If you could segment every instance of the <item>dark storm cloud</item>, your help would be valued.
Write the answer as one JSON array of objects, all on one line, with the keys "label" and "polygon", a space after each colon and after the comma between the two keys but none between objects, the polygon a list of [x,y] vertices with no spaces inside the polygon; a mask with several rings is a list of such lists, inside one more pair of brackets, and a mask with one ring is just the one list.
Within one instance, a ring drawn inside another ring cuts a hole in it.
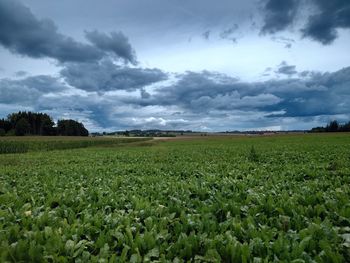
[{"label": "dark storm cloud", "polygon": [[133,64],[137,64],[137,60],[136,57],[135,52],[129,42],[128,38],[121,32],[112,32],[108,35],[104,33],[98,32],[97,30],[88,32],[85,33],[87,39],[100,49],[107,52],[111,52],[118,56],[126,61],[128,61]]},{"label": "dark storm cloud", "polygon": [[279,68],[275,71],[277,74],[281,74],[291,76],[296,74],[297,73],[296,68],[296,66],[294,65],[289,65],[284,61],[277,67]]},{"label": "dark storm cloud", "polygon": [[[319,42],[325,45],[330,44],[338,37],[338,29],[350,29],[350,1],[346,0],[308,0],[304,1],[296,0],[287,0],[283,1],[277,0],[266,0],[264,8],[264,24],[262,28],[262,33],[267,33],[272,34],[286,29],[294,23],[297,19],[298,9],[307,9],[307,17],[307,22],[303,27],[301,31],[303,36]],[[311,5],[314,8],[310,8]]]},{"label": "dark storm cloud", "polygon": [[264,24],[262,28],[262,33],[274,33],[286,29],[293,21],[295,17],[298,8],[299,0],[268,0],[265,5],[264,10],[265,8],[265,13]]},{"label": "dark storm cloud", "polygon": [[314,4],[318,7],[318,13],[309,17],[308,22],[304,29],[302,30],[304,37],[308,37],[318,41],[324,44],[330,44],[338,37],[337,28],[350,28],[350,1],[346,0],[313,0]]},{"label": "dark storm cloud", "polygon": [[30,57],[37,58],[47,57],[55,59],[61,62],[81,62],[98,61],[108,53],[112,52],[117,57],[136,65],[136,55],[129,42],[127,37],[121,32],[112,32],[108,35],[96,31],[86,32],[86,37],[93,45],[84,44],[76,41],[72,38],[59,33],[57,27],[51,19],[39,19],[34,16],[30,9],[26,7],[16,0],[0,0],[0,44],[14,53]]},{"label": "dark storm cloud", "polygon": [[61,72],[61,74],[69,85],[73,86],[73,87],[87,91],[94,91],[103,92],[115,90],[122,90],[133,91],[140,88],[166,79],[167,75],[158,69],[151,69],[123,67],[117,65],[108,59],[93,63],[66,63],[64,68]]},{"label": "dark storm cloud", "polygon": [[[97,31],[85,32],[86,37],[93,45],[89,45],[80,43],[71,38],[58,33],[57,26],[49,19],[39,20],[33,15],[29,9],[16,0],[0,0],[0,43],[11,51],[23,55],[36,58],[43,57],[47,57],[56,59],[61,62],[62,69],[61,74],[67,82],[67,83],[76,88],[88,91],[97,91],[101,92],[113,90],[126,90],[130,91],[141,88],[150,84],[166,79],[167,75],[158,69],[146,69],[129,67],[125,65],[122,66],[113,64],[111,58],[106,58],[107,56],[123,60],[132,64],[137,64],[136,55],[127,38],[122,32],[112,32],[108,35]],[[44,77],[41,77],[39,82],[39,78],[28,78],[20,83],[25,90],[27,86],[36,87],[36,90],[45,89],[49,92],[51,86],[46,83]]]},{"label": "dark storm cloud", "polygon": [[[196,112],[209,112],[215,110],[227,111],[234,110],[254,110],[270,112],[275,111],[284,111],[283,116],[292,117],[312,116],[332,114],[350,114],[350,90],[347,88],[350,84],[350,67],[333,73],[318,74],[314,73],[308,79],[298,79],[273,80],[262,82],[257,82],[247,83],[228,78],[222,75],[215,74],[208,72],[197,73],[189,72],[182,76],[178,82],[172,86],[160,88],[157,94],[148,100],[148,104],[167,105],[177,105],[184,109]],[[140,103],[144,105],[145,101],[143,99]]]},{"label": "dark storm cloud", "polygon": [[320,42],[325,45],[332,43],[337,37],[338,36],[336,28],[335,28],[333,23],[329,17],[325,17],[324,14],[317,14],[319,15],[314,15],[310,17],[308,22],[306,26],[302,31],[304,37],[308,37]]},{"label": "dark storm cloud", "polygon": [[35,17],[28,8],[24,6],[16,0],[0,0],[0,44],[7,48],[12,52],[36,58],[45,57],[54,58],[62,62],[69,61],[89,61],[98,59],[102,57],[102,54],[99,50],[92,46],[76,42],[75,40],[59,33],[53,21],[46,19],[40,20]]},{"label": "dark storm cloud", "polygon": [[[173,85],[168,87],[164,87],[159,89],[155,101],[160,104],[177,105],[183,105],[184,107],[191,108],[191,103],[194,99],[198,99],[204,96],[214,97],[219,94],[226,94],[232,91],[232,84],[238,80],[231,78],[227,77],[223,75],[206,71],[200,72],[191,72],[189,71],[182,75],[179,75],[179,81]],[[205,109],[197,109],[200,110],[207,110]]]},{"label": "dark storm cloud", "polygon": [[241,82],[236,79],[230,78],[224,75],[205,71],[200,73],[192,72],[188,72],[182,76],[178,82],[173,86],[161,88],[158,93],[154,98],[158,104],[169,105],[177,105],[187,110],[194,112],[210,112],[214,110],[224,111],[237,110],[251,110],[253,109],[260,110],[267,106],[278,103],[282,100],[277,96],[266,91],[259,87],[259,83],[251,83]]},{"label": "dark storm cloud", "polygon": [[127,100],[128,103],[144,106],[152,105],[169,106],[176,106],[188,111],[200,113],[215,111],[227,111],[239,109],[242,110],[261,109],[267,106],[278,103],[282,100],[274,95],[266,92],[256,84],[240,82],[236,79],[225,76],[226,75],[205,71],[201,72],[188,72],[179,76],[178,82],[173,85],[157,89],[156,94],[146,99]]},{"label": "dark storm cloud", "polygon": [[315,116],[325,115],[346,114],[350,114],[350,90],[347,88],[350,84],[350,67],[348,67],[333,73],[314,73],[309,75],[310,77],[306,79],[291,79],[276,81],[270,81],[260,84],[265,91],[275,95],[284,99],[280,103],[267,108],[266,109],[271,111],[280,110],[285,110],[284,117],[292,117]]}]

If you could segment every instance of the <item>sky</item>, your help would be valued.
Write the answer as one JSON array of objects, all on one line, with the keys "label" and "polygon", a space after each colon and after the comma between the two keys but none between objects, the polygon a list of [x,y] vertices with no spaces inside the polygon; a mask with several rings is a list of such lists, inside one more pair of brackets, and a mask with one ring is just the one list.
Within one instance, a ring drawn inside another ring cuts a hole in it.
[{"label": "sky", "polygon": [[187,130],[203,131],[262,130],[296,130],[322,126],[331,120],[350,121],[350,0],[215,0],[62,0],[58,1],[36,0],[0,0],[0,118],[21,110],[47,113],[56,120],[68,118],[83,122],[90,132],[138,129]]}]

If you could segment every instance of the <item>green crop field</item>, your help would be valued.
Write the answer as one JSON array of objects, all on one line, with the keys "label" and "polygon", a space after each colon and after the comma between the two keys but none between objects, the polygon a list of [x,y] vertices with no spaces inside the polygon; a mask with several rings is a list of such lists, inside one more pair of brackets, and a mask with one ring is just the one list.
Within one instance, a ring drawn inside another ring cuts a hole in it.
[{"label": "green crop field", "polygon": [[[95,144],[73,149],[38,146],[43,140],[20,140],[27,153],[0,154],[0,262],[219,262],[350,262],[350,134],[315,134],[310,135],[259,136],[251,137],[210,137],[181,140],[135,142],[130,144]],[[0,140],[0,145],[5,144],[5,140]]]},{"label": "green crop field", "polygon": [[62,150],[78,148],[84,148],[94,146],[113,146],[120,145],[137,142],[150,140],[150,138],[120,138],[104,137],[90,138],[86,137],[58,136],[34,136],[32,137],[0,137],[0,154],[17,153],[21,153],[37,151],[41,151]]}]

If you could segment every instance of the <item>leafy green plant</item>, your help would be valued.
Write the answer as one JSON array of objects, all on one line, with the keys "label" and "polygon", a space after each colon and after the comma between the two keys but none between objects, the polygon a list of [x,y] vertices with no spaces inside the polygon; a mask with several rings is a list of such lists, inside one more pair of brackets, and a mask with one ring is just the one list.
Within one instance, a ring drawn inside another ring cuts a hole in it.
[{"label": "leafy green plant", "polygon": [[248,160],[252,162],[258,162],[259,160],[259,156],[254,146],[251,146],[250,150],[248,154]]},{"label": "leafy green plant", "polygon": [[[217,262],[346,262],[349,257],[350,213],[350,167],[346,165],[350,151],[350,136],[335,134],[321,136],[315,135],[240,138],[207,136],[199,139],[158,142],[149,147],[117,140],[112,145],[125,147],[110,147],[113,138],[107,139],[100,144],[86,140],[58,138],[52,141],[48,139],[21,139],[10,141],[7,147],[28,147],[25,154],[1,154],[0,162],[0,262]],[[339,163],[335,169],[328,169],[331,162]],[[50,151],[61,147],[61,151]],[[253,154],[246,153],[253,148]]]}]

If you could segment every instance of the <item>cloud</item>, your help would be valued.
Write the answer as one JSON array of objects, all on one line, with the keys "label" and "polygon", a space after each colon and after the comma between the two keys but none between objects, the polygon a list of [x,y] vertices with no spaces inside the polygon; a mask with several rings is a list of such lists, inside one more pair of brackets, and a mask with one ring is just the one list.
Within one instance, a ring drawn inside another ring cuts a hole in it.
[{"label": "cloud", "polygon": [[277,67],[279,68],[275,71],[277,74],[281,74],[289,76],[295,75],[297,73],[296,68],[296,66],[294,65],[289,65],[284,61]]},{"label": "cloud", "polygon": [[132,118],[130,124],[138,129],[149,129],[150,127],[154,127],[151,129],[183,129],[184,126],[187,126],[189,121],[187,121],[183,119],[174,119],[159,117],[155,117],[151,116],[153,117],[139,118],[141,117]]},{"label": "cloud", "polygon": [[[78,90],[79,86],[72,82],[68,87],[59,79],[46,76],[35,76],[16,80],[4,79],[0,80],[0,108],[5,109],[15,109],[14,105],[37,111],[41,111],[52,114],[56,119],[66,117],[74,118],[86,122],[91,130],[146,129],[157,128],[168,129],[219,130],[279,128],[286,129],[308,128],[326,123],[330,119],[335,118],[342,120],[350,117],[350,89],[350,67],[331,73],[309,73],[304,77],[299,77],[256,82],[243,82],[239,80],[225,75],[207,71],[199,72],[188,72],[174,76],[175,81],[164,83],[156,88],[147,86],[136,85],[139,92],[126,92],[118,89],[111,92],[98,92],[97,87],[82,90]],[[101,72],[105,72],[105,67],[113,72],[107,74],[107,79],[114,74],[118,74],[124,68],[100,65],[94,65],[101,68]],[[143,70],[134,68],[143,74]],[[104,90],[111,90],[102,86]],[[81,71],[85,71],[84,66]],[[89,71],[88,75],[93,74]]]},{"label": "cloud", "polygon": [[[89,91],[93,91],[104,92],[114,90],[125,90],[132,91],[162,80],[166,79],[168,75],[157,69],[148,69],[129,67],[126,63],[137,64],[137,60],[135,52],[129,42],[128,38],[121,32],[112,32],[108,35],[95,30],[96,31],[85,32],[85,36],[91,43],[91,45],[78,42],[71,38],[59,33],[57,28],[53,21],[46,19],[41,20],[35,17],[29,9],[16,0],[0,0],[0,44],[12,52],[30,57],[37,58],[47,57],[58,60],[62,69],[60,73],[68,84],[78,89]],[[24,91],[28,91],[27,87],[36,87],[32,94],[28,97],[35,97],[36,91],[40,91],[40,89],[53,88],[52,81],[49,77],[41,76],[33,78],[27,78],[15,84],[22,86]],[[123,65],[118,65],[113,62],[121,59],[127,62]],[[18,77],[24,76],[21,72]],[[147,93],[142,94],[147,97]]]},{"label": "cloud", "polygon": [[[350,29],[350,2],[347,0],[336,0],[332,1],[324,0],[308,0],[304,1],[296,0],[286,0],[282,1],[278,0],[266,0],[265,5],[263,9],[264,23],[261,30],[262,34],[273,34],[285,30],[292,25],[297,24],[299,18],[298,14],[302,3],[303,5],[303,11],[307,21],[305,25],[303,25],[301,31],[302,37],[311,39],[325,45],[331,44],[338,36],[338,29]],[[291,44],[287,44],[287,49]]]},{"label": "cloud", "polygon": [[295,42],[295,40],[290,38],[282,37],[273,36],[271,39],[276,42],[279,43],[283,44],[285,48],[290,49]]},{"label": "cloud", "polygon": [[20,83],[13,82],[9,80],[1,80],[0,83],[0,103],[8,104],[6,103],[13,104],[20,103],[23,105],[33,105],[37,99],[41,96],[41,92],[31,87],[24,86],[19,84]]},{"label": "cloud", "polygon": [[109,52],[113,53],[119,57],[133,64],[137,64],[137,60],[136,57],[135,52],[129,42],[128,38],[121,32],[112,32],[108,35],[104,33],[101,33],[96,30],[89,32],[85,32],[86,38],[97,47],[103,51]]},{"label": "cloud", "polygon": [[13,74],[17,77],[23,77],[27,75],[28,73],[25,71],[21,70],[14,73],[16,74]]},{"label": "cloud", "polygon": [[[171,105],[176,106],[185,111],[210,114],[212,112],[220,111],[223,113],[228,113],[233,110],[240,110],[266,112],[284,112],[280,116],[293,117],[314,116],[332,114],[350,114],[350,104],[346,102],[350,100],[350,91],[346,88],[350,83],[350,67],[333,73],[315,74],[311,74],[309,78],[304,79],[296,78],[258,82],[241,82],[235,79],[230,79],[221,75],[214,75],[209,72],[193,73],[195,72],[188,72],[180,77],[179,81],[173,85],[159,89],[157,94],[148,100],[149,105]],[[284,68],[288,66],[282,66],[280,69],[286,74],[294,74],[295,68]],[[140,102],[144,105],[145,101]],[[224,78],[222,81],[220,77]]]},{"label": "cloud", "polygon": [[233,26],[228,28],[224,30],[220,33],[220,38],[229,40],[236,44],[237,41],[237,36],[235,36],[236,33],[239,28],[238,24],[234,24]]},{"label": "cloud", "polygon": [[275,33],[283,30],[287,28],[294,21],[299,3],[299,0],[268,0],[264,7],[265,12],[264,23],[261,33]]},{"label": "cloud", "polygon": [[318,14],[320,15],[314,15],[310,17],[308,22],[306,26],[302,31],[304,37],[308,37],[312,39],[320,42],[325,45],[332,43],[337,37],[337,32],[335,28],[334,27],[333,23],[329,18],[325,18],[323,14]]},{"label": "cloud", "polygon": [[16,0],[0,0],[0,44],[7,48],[12,52],[35,58],[47,57],[56,59],[61,62],[72,61],[91,61],[101,58],[103,54],[93,46],[80,43],[71,38],[58,33],[57,27],[52,20],[46,19],[38,20],[31,12],[28,8],[24,6]]},{"label": "cloud", "polygon": [[260,107],[264,107],[269,105],[273,105],[278,103],[282,100],[280,98],[274,95],[270,94],[259,94],[255,96],[245,96],[241,97],[237,91],[231,92],[233,93],[222,95],[218,95],[214,97],[205,96],[195,99],[191,101],[191,107],[198,109],[221,110],[231,110],[238,109],[242,110],[259,109]]},{"label": "cloud", "polygon": [[93,63],[67,63],[61,72],[61,74],[68,84],[76,88],[87,91],[94,91],[103,92],[117,90],[123,90],[132,91],[143,88],[143,87],[166,79],[167,75],[158,69],[154,69],[134,68],[116,65],[111,60],[107,59]]},{"label": "cloud", "polygon": [[140,90],[141,98],[143,99],[147,99],[151,97],[151,94],[147,92],[144,88],[141,88]]},{"label": "cloud", "polygon": [[173,85],[165,87],[160,88],[157,90],[157,94],[153,98],[155,103],[167,105],[182,105],[185,107],[190,107],[192,100],[205,96],[213,97],[219,94],[232,91],[231,83],[236,81],[236,79],[232,78],[216,73],[206,71],[200,72],[193,72],[189,71],[184,74],[178,74],[178,81]]},{"label": "cloud", "polygon": [[320,42],[325,45],[330,44],[338,37],[337,29],[342,28],[350,28],[350,2],[347,0],[338,0],[334,1],[318,0],[313,0],[314,5],[317,7],[318,12],[315,14],[309,17],[308,21],[305,27],[302,31],[304,37],[308,37],[315,40]]},{"label": "cloud", "polygon": [[315,74],[311,77],[304,80],[302,79],[294,79],[269,82],[265,83],[265,90],[284,99],[281,103],[270,108],[269,110],[279,110],[283,109],[285,112],[282,116],[289,117],[316,116],[325,115],[348,114],[350,113],[350,104],[347,102],[350,101],[350,91],[346,88],[350,83],[350,67],[348,67],[333,73]]},{"label": "cloud", "polygon": [[209,39],[211,32],[212,31],[208,30],[203,33],[202,34],[202,35],[205,40],[209,40]]},{"label": "cloud", "polygon": [[136,65],[136,55],[129,42],[127,37],[121,32],[112,32],[108,35],[96,31],[86,32],[86,36],[93,45],[86,44],[78,42],[72,38],[59,33],[57,27],[51,19],[40,19],[36,18],[29,8],[26,7],[16,0],[0,0],[0,44],[12,52],[18,54],[34,58],[44,58],[46,57],[55,59],[61,62],[92,62],[100,60],[109,53],[111,53],[124,60]]},{"label": "cloud", "polygon": [[16,83],[23,86],[35,89],[36,90],[44,93],[61,92],[67,89],[67,88],[63,82],[58,78],[46,75],[39,75],[35,76],[30,76],[20,80],[14,82]]},{"label": "cloud", "polygon": [[148,100],[141,101],[142,104],[159,105],[176,106],[180,107],[184,110],[199,113],[199,112],[226,111],[237,109],[259,109],[269,105],[278,103],[281,99],[274,95],[263,92],[259,93],[254,92],[255,84],[240,82],[236,79],[228,77],[224,75],[206,71],[201,72],[187,72],[179,77],[178,82],[171,86],[159,88],[156,94]]},{"label": "cloud", "polygon": [[86,37],[92,44],[84,44],[76,41],[72,38],[59,33],[55,23],[48,19],[37,19],[31,11],[17,0],[0,0],[0,44],[14,53],[35,58],[49,57],[59,61],[62,68],[58,77],[43,76],[25,77],[24,72],[19,72],[16,76],[23,79],[14,80],[8,79],[2,79],[0,88],[1,96],[0,102],[7,102],[29,104],[36,102],[48,94],[58,94],[67,88],[67,84],[76,89],[101,93],[109,91],[121,90],[132,91],[139,89],[143,98],[148,98],[149,94],[143,87],[167,79],[167,74],[158,69],[153,69],[130,67],[126,64],[116,64],[115,61],[121,59],[132,64],[137,64],[136,55],[126,36],[121,32],[112,32],[108,35],[97,31],[85,32]]},{"label": "cloud", "polygon": [[37,76],[33,76],[18,80],[6,79],[0,79],[0,103],[10,104],[14,104],[29,105],[31,106],[36,103],[39,98],[44,95],[52,92],[55,93],[64,91],[66,88],[64,84],[57,78],[52,77],[50,76],[41,75]]}]

